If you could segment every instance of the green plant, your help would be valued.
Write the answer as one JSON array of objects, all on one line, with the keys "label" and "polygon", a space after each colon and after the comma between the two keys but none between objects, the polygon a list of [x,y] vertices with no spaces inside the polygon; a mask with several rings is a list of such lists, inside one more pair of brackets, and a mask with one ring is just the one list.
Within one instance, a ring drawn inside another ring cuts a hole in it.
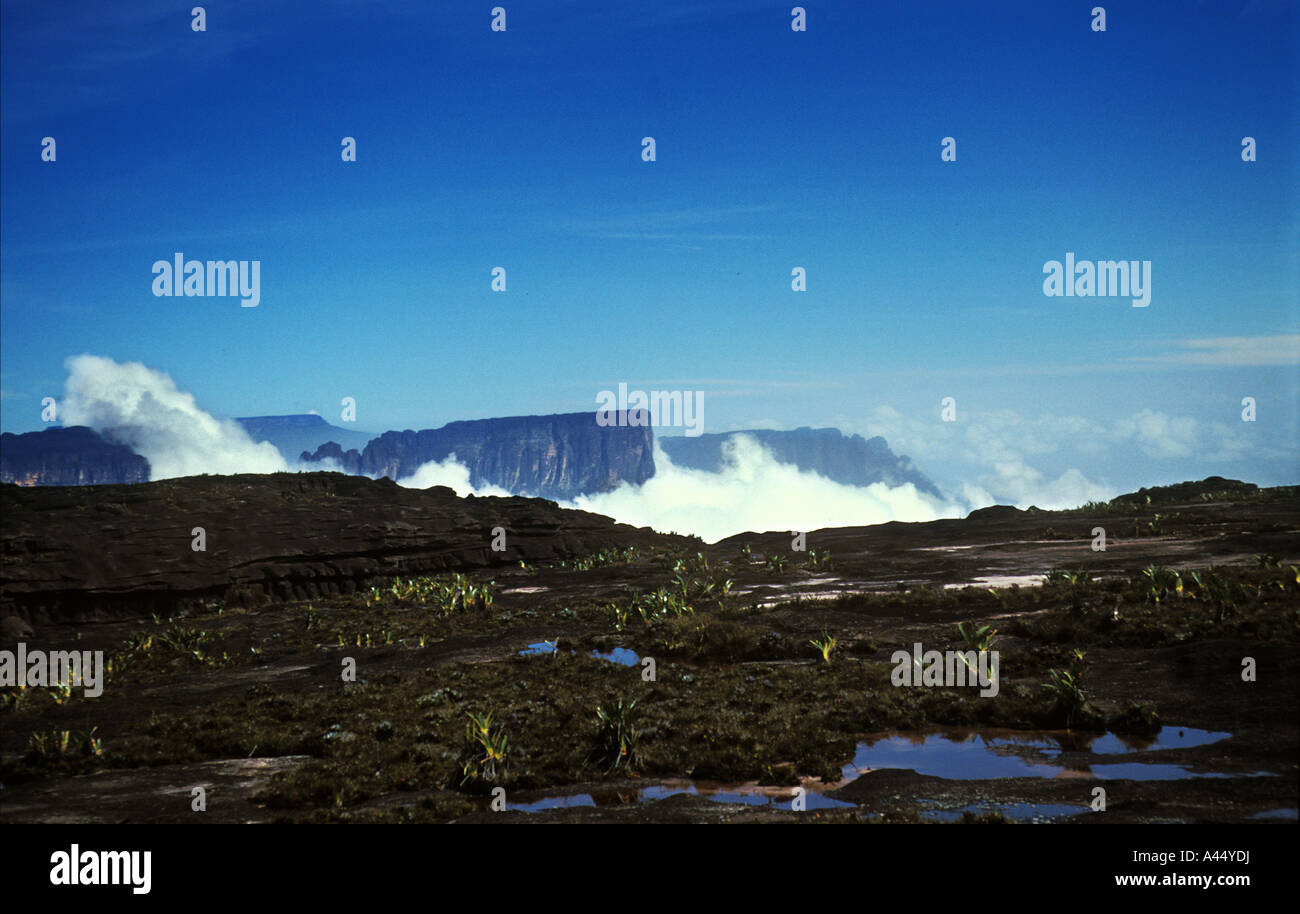
[{"label": "green plant", "polygon": [[480,583],[467,575],[456,573],[448,576],[421,577],[406,579],[393,579],[383,591],[373,586],[367,599],[367,605],[380,602],[387,597],[403,602],[434,605],[440,615],[444,616],[460,612],[490,610],[494,602],[496,585],[494,581]]},{"label": "green plant", "polygon": [[1235,590],[1233,584],[1220,573],[1214,565],[1204,570],[1189,571],[1188,578],[1192,585],[1190,596],[1215,610],[1215,622],[1222,622],[1226,615],[1234,614],[1236,607],[1236,595],[1245,595],[1239,585]]},{"label": "green plant", "polygon": [[779,554],[770,554],[765,556],[765,570],[770,573],[782,573],[786,570],[789,560],[787,556]]},{"label": "green plant", "polygon": [[67,681],[55,684],[48,690],[56,705],[61,705],[67,701],[72,697],[73,685],[72,673],[69,670]]},{"label": "green plant", "polygon": [[827,571],[832,569],[831,554],[829,549],[818,549],[814,548],[808,550],[805,565],[807,569],[815,571]]},{"label": "green plant", "polygon": [[973,623],[958,622],[957,626],[958,634],[969,648],[981,653],[990,650],[996,641],[997,630],[987,624],[976,628]]},{"label": "green plant", "polygon": [[830,663],[831,654],[838,642],[835,637],[824,631],[820,640],[815,639],[808,642],[820,652],[824,662]]},{"label": "green plant", "polygon": [[1142,571],[1143,584],[1142,589],[1145,601],[1158,604],[1172,593],[1181,598],[1184,593],[1184,586],[1181,576],[1178,572],[1152,564]]},{"label": "green plant", "polygon": [[611,621],[617,631],[622,631],[627,624],[632,608],[629,606],[621,605],[616,603],[608,605],[608,610],[611,615]]},{"label": "green plant", "polygon": [[462,776],[459,783],[463,787],[472,782],[493,783],[503,779],[508,749],[508,737],[502,725],[493,723],[493,711],[485,714],[467,713],[466,732],[459,763]]},{"label": "green plant", "polygon": [[639,734],[636,724],[638,720],[637,701],[620,697],[596,707],[596,722],[594,734],[595,746],[590,756],[603,763],[608,763],[608,771],[621,767],[629,771],[640,765],[636,746]]},{"label": "green plant", "polygon": [[1083,668],[1084,654],[1083,650],[1074,649],[1070,666],[1067,670],[1049,669],[1049,682],[1043,685],[1055,696],[1057,710],[1064,713],[1067,729],[1071,727],[1075,717],[1088,701],[1083,688],[1084,673]]},{"label": "green plant", "polygon": [[86,732],[76,732],[69,730],[38,731],[30,734],[27,749],[27,758],[29,762],[46,763],[68,759],[87,758],[102,758],[103,754],[102,740],[96,737],[97,726]]},{"label": "green plant", "polygon": [[172,624],[162,633],[158,637],[158,642],[162,647],[175,652],[189,655],[199,660],[205,659],[201,648],[211,639],[206,633],[197,629],[176,624]]}]

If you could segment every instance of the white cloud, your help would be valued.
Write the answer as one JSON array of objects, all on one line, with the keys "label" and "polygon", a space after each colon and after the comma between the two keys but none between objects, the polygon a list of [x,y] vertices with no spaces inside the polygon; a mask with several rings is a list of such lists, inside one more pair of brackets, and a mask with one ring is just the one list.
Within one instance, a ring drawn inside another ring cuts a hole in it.
[{"label": "white cloud", "polygon": [[192,394],[179,390],[169,376],[137,362],[119,363],[104,357],[81,355],[66,359],[67,378],[64,399],[59,405],[59,418],[65,426],[86,425],[113,441],[127,445],[149,461],[152,480],[199,474],[271,473],[289,470],[289,466],[271,443],[255,443],[235,420],[219,420],[199,408]]},{"label": "white cloud", "polygon": [[450,487],[461,497],[471,494],[478,496],[509,496],[511,492],[491,485],[476,488],[471,485],[469,469],[457,461],[455,454],[451,454],[443,461],[429,461],[419,467],[413,474],[398,481],[403,487],[423,489],[438,485]]},{"label": "white cloud", "polygon": [[1186,457],[1194,453],[1199,434],[1196,420],[1186,417],[1172,417],[1149,409],[1145,409],[1130,417],[1118,421],[1114,427],[1114,434],[1121,439],[1133,439],[1147,456],[1162,458]]},{"label": "white cloud", "polygon": [[1132,356],[1128,361],[1212,366],[1279,366],[1300,365],[1300,334],[1277,334],[1272,336],[1197,338],[1181,341],[1182,351],[1152,356]]},{"label": "white cloud", "polygon": [[657,446],[655,453],[656,474],[639,487],[625,482],[612,492],[580,497],[567,506],[607,515],[636,526],[650,526],[657,530],[696,534],[711,542],[745,531],[807,531],[827,527],[866,525],[898,520],[916,522],[963,515],[963,509],[919,492],[910,484],[892,488],[882,483],[861,487],[844,485],[779,462],[752,437],[740,435],[724,443],[723,465],[719,473],[676,467]]}]

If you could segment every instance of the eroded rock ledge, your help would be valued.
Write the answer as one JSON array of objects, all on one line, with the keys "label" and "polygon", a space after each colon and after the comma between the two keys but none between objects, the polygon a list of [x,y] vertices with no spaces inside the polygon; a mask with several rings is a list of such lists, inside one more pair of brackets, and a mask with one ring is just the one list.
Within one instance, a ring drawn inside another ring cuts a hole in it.
[{"label": "eroded rock ledge", "polygon": [[[198,476],[142,484],[59,488],[0,487],[0,616],[14,614],[36,621],[148,615],[216,599],[240,606],[272,599],[309,599],[318,595],[355,592],[389,576],[427,574],[505,564],[546,562],[592,553],[608,546],[686,541],[533,498],[459,498],[450,488],[408,489],[391,482],[331,473]],[[506,551],[491,551],[492,528],[505,527]],[[198,527],[204,528],[206,551],[192,549]]]}]

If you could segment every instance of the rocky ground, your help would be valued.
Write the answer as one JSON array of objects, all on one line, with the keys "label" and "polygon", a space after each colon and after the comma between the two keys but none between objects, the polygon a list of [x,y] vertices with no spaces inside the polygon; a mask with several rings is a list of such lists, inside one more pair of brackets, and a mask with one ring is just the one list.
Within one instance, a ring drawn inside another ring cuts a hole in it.
[{"label": "rocky ground", "polygon": [[[1067,513],[991,508],[963,520],[812,531],[799,551],[788,533],[741,536],[710,546],[526,499],[469,499],[332,474],[192,478],[144,485],[61,489],[2,488],[4,648],[103,650],[112,667],[100,698],[40,687],[0,689],[0,822],[368,821],[915,822],[1046,820],[1077,823],[1295,821],[1300,740],[1295,714],[1300,682],[1300,490],[1263,490],[1219,480],[1140,493]],[[1000,654],[996,696],[963,686],[895,686],[894,651],[990,648]],[[207,552],[191,550],[193,527],[206,527]],[[506,550],[492,550],[495,527],[506,529]]]}]

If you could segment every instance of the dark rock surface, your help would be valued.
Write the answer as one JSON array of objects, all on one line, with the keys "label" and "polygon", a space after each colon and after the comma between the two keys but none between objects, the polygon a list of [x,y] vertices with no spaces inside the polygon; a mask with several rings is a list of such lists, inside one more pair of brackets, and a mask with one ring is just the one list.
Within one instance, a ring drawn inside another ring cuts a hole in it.
[{"label": "dark rock surface", "polygon": [[[560,508],[552,502],[527,498],[458,498],[449,488],[406,489],[387,479],[376,480],[333,473],[285,474],[187,477],[131,486],[48,488],[0,487],[0,617],[14,613],[31,620],[147,615],[218,599],[240,604],[355,592],[390,576],[427,574],[501,564],[547,561],[589,554],[611,546],[687,540],[619,524],[604,516]],[[492,528],[506,528],[506,551],[491,551]],[[206,551],[192,550],[196,527],[205,528]]]},{"label": "dark rock surface", "polygon": [[430,461],[442,461],[453,455],[469,469],[472,486],[494,485],[508,491],[556,499],[570,499],[579,495],[611,490],[624,481],[639,485],[654,474],[652,429],[646,426],[598,426],[594,412],[501,418],[453,422],[437,429],[390,431],[370,441],[362,452],[344,450],[334,441],[301,458],[305,461],[333,458],[346,473],[402,479],[410,477],[422,465]]},{"label": "dark rock surface", "polygon": [[858,435],[845,436],[839,429],[803,427],[789,431],[763,429],[701,435],[697,437],[659,437],[660,446],[676,466],[715,472],[722,466],[723,445],[737,435],[751,436],[764,445],[778,462],[795,465],[801,470],[814,472],[826,478],[846,485],[865,486],[879,482],[895,487],[910,482],[920,491],[936,496],[941,494],[934,483],[916,469],[908,457],[895,455],[881,436],[865,439]]},{"label": "dark rock surface", "polygon": [[0,436],[0,482],[29,486],[73,486],[144,482],[149,480],[150,468],[148,461],[126,446],[110,442],[84,425],[19,434],[6,433]]}]

